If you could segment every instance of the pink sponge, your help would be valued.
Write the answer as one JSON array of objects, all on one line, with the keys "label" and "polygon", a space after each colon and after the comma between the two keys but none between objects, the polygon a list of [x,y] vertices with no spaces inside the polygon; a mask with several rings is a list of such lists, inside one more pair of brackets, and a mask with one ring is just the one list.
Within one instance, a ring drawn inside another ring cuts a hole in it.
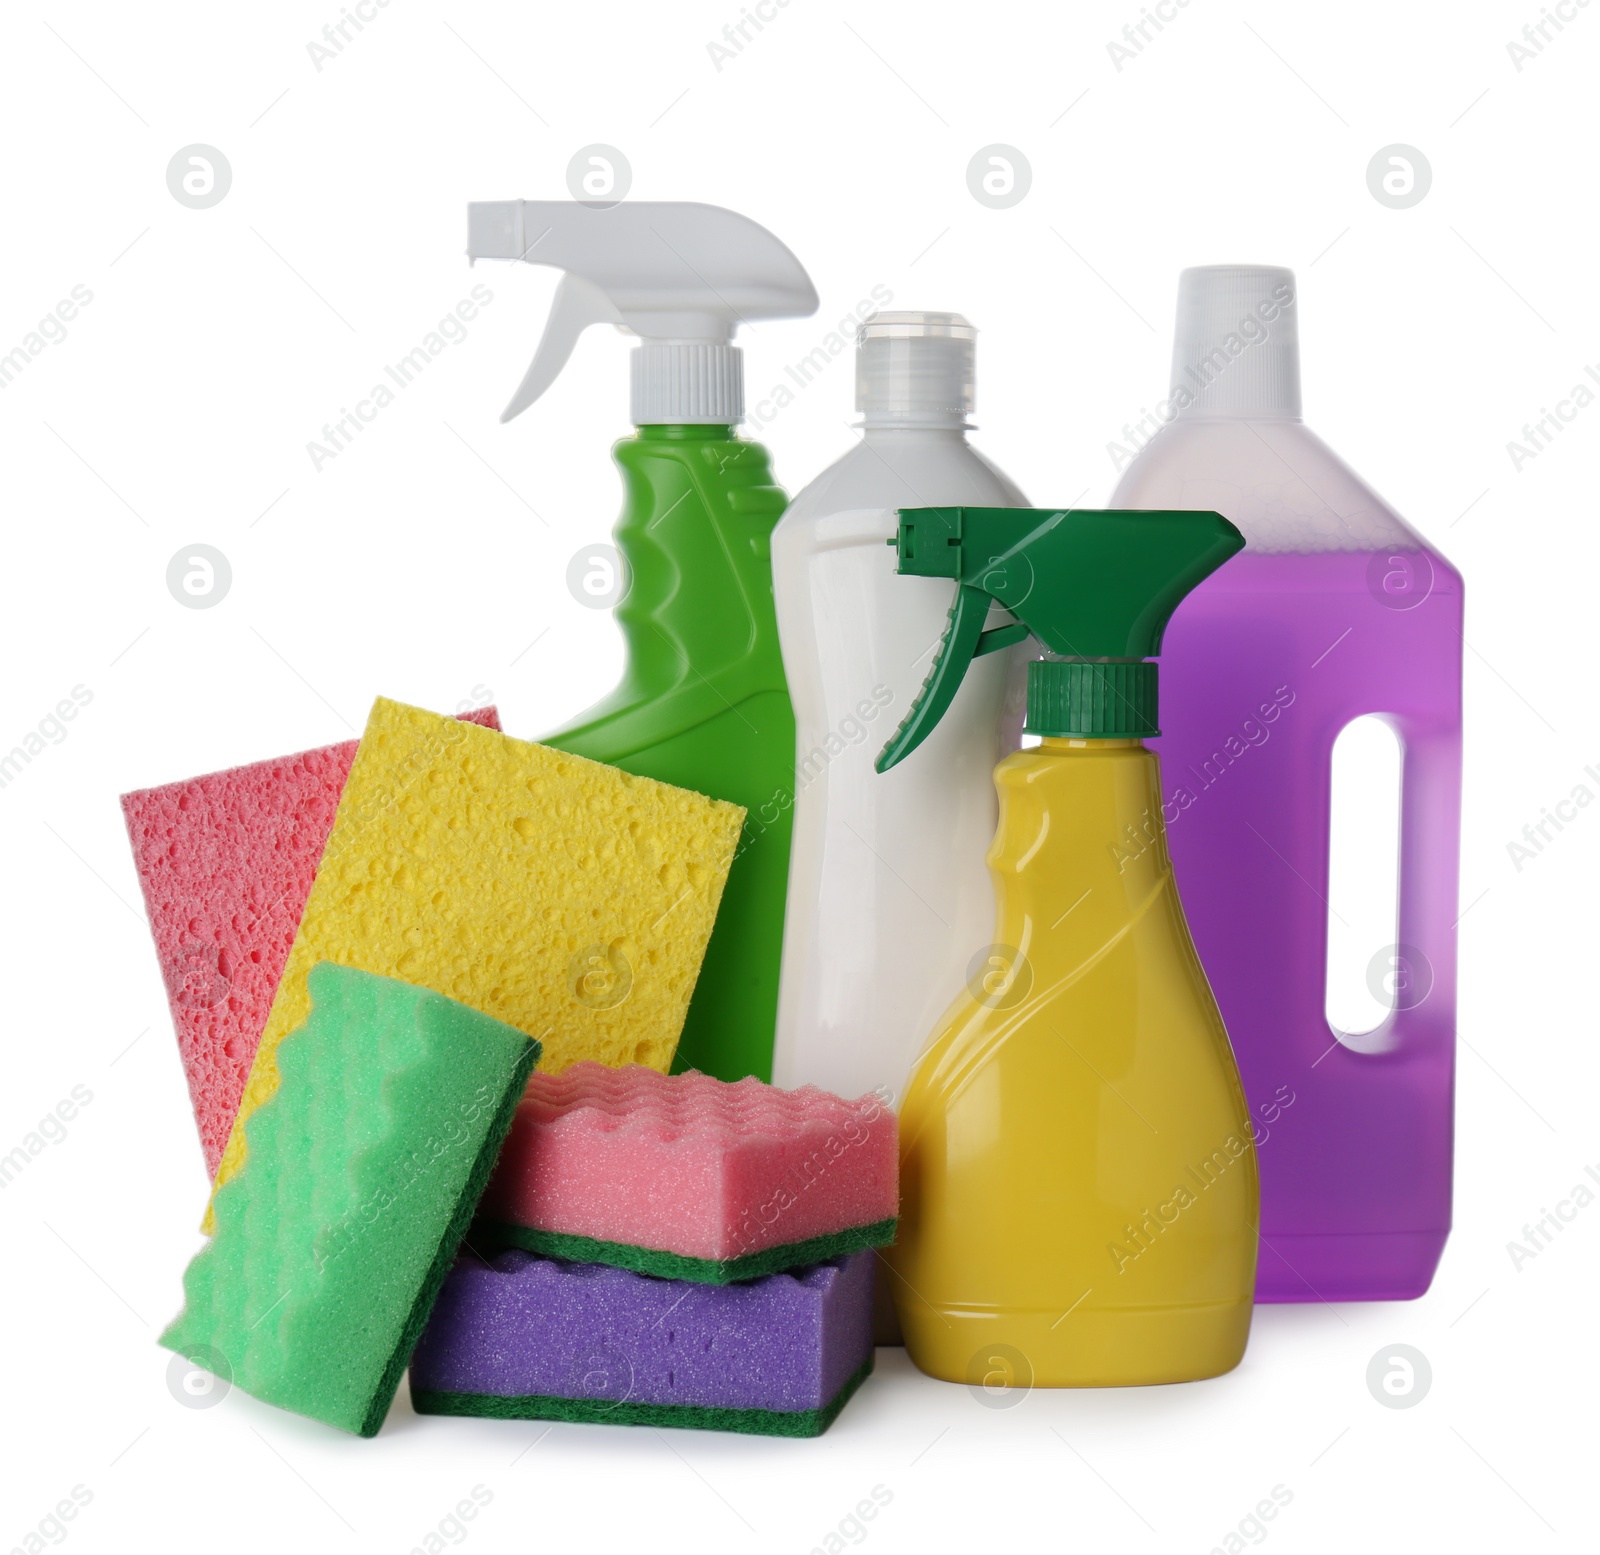
[{"label": "pink sponge", "polygon": [[[209,1173],[216,1171],[359,743],[350,741],[129,794],[121,800]],[[491,706],[462,716],[498,731],[498,712]]]},{"label": "pink sponge", "polygon": [[619,1069],[582,1061],[557,1075],[534,1074],[479,1210],[473,1243],[518,1247],[559,1258],[616,1265],[650,1275],[719,1284],[748,1279],[892,1241],[898,1206],[898,1155],[894,1115],[872,1095],[850,1102],[810,1086],[787,1092],[750,1077],[731,1084],[696,1073],[667,1076],[635,1064]]}]

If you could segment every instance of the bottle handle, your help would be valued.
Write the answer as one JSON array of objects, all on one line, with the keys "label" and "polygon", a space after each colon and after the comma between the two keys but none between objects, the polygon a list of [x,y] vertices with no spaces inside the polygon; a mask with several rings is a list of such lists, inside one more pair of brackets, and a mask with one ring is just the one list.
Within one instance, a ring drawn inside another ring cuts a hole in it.
[{"label": "bottle handle", "polygon": [[1383,975],[1390,983],[1391,1008],[1378,1027],[1359,1042],[1330,1027],[1330,1033],[1357,1061],[1371,1053],[1414,1056],[1453,1044],[1459,835],[1460,722],[1384,712],[1371,714],[1390,726],[1400,746],[1399,849],[1394,942],[1376,951],[1369,976]]},{"label": "bottle handle", "polygon": [[1454,1046],[1459,900],[1461,739],[1459,718],[1448,721],[1399,717],[1391,720],[1402,742],[1400,853],[1396,956],[1410,981],[1403,997],[1397,989],[1394,1018],[1396,1047]]}]

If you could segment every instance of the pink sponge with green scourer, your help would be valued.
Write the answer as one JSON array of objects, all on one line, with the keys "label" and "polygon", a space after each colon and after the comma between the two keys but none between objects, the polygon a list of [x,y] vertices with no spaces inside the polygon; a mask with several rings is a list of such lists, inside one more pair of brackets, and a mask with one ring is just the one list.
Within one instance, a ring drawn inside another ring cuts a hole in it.
[{"label": "pink sponge with green scourer", "polygon": [[[352,740],[123,795],[121,801],[209,1174],[216,1173],[359,743]],[[498,731],[497,710],[487,707],[462,715],[464,719]]]},{"label": "pink sponge with green scourer", "polygon": [[533,1075],[482,1203],[471,1239],[474,1248],[512,1247],[564,1259],[611,1265],[658,1277],[714,1284],[747,1280],[892,1242],[898,1208],[898,1154],[895,1115],[871,1094],[851,1102],[809,1086],[789,1092],[750,1077],[730,1084],[695,1072],[668,1076],[635,1064],[617,1069],[582,1061],[555,1075]]}]

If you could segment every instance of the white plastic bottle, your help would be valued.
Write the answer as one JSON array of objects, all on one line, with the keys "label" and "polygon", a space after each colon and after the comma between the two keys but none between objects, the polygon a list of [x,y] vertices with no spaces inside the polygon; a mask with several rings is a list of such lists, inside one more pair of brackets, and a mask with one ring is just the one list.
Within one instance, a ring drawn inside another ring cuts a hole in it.
[{"label": "white plastic bottle", "polygon": [[[974,328],[952,312],[878,313],[860,328],[857,344],[857,407],[863,414],[861,442],[797,494],[773,533],[772,550],[779,635],[797,728],[795,809],[773,1077],[783,1087],[810,1083],[849,1097],[879,1088],[898,1102],[916,1056],[993,933],[993,893],[984,860],[997,823],[993,765],[1018,742],[1021,674],[1026,644],[975,661],[948,714],[919,750],[885,775],[874,771],[874,759],[919,692],[945,626],[951,591],[946,581],[896,576],[894,509],[918,505],[1026,506],[1022,492],[966,441],[974,394]],[[1011,619],[997,609],[991,625]]]}]

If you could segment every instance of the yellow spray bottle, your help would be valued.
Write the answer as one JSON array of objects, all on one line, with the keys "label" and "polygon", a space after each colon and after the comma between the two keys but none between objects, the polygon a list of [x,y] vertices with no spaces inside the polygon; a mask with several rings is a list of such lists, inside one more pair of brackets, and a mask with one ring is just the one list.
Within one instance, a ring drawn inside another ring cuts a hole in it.
[{"label": "yellow spray bottle", "polygon": [[[1158,758],[1141,741],[1158,733],[1154,654],[1181,598],[1245,544],[1237,530],[1217,513],[948,508],[902,510],[896,543],[900,574],[951,578],[959,585],[944,640],[920,697],[877,761],[881,772],[910,754],[940,719],[973,657],[1033,634],[1053,657],[1029,665],[1027,727],[1042,743],[1009,756],[996,769],[1000,824],[988,860],[998,897],[994,944],[976,949],[969,980],[916,1063],[901,1108],[903,1213],[889,1258],[895,1302],[911,1359],[934,1377],[987,1385],[1102,1386],[1189,1381],[1236,1366],[1247,1342],[1255,1274],[1259,1189],[1249,1113],[1228,1038],[1189,934],[1168,859]],[[991,600],[1008,607],[1016,621],[985,631]]]}]

